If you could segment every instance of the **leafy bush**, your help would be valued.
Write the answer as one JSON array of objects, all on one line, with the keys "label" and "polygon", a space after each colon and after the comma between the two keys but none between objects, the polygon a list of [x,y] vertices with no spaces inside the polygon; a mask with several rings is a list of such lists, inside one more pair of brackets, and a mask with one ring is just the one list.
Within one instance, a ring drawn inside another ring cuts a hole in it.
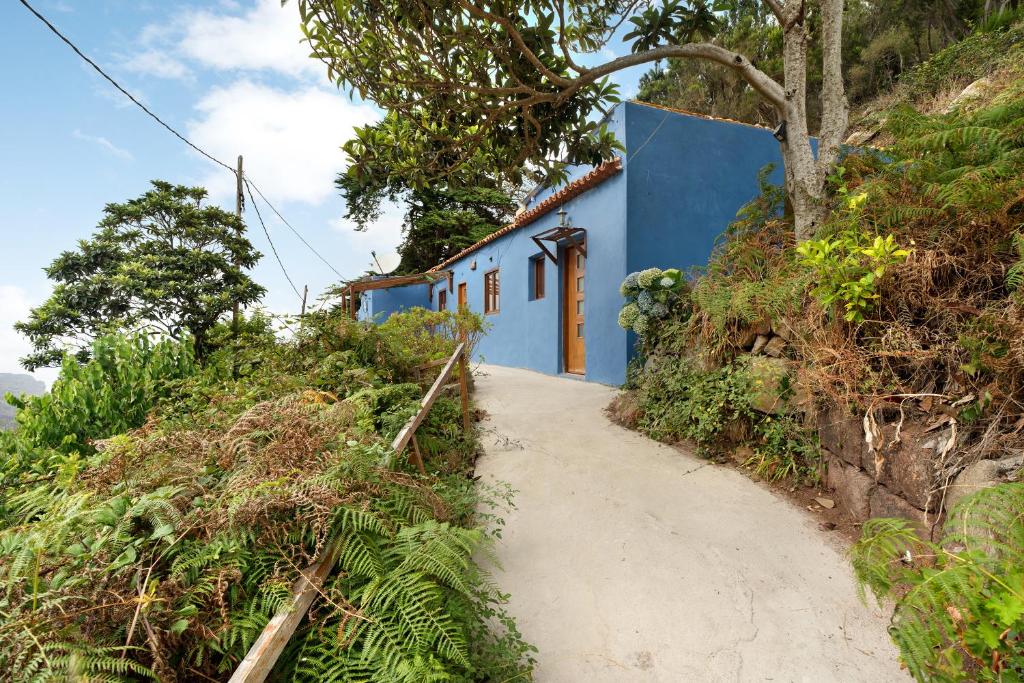
[{"label": "leafy bush", "polygon": [[659,367],[657,372],[642,373],[635,381],[643,411],[638,427],[653,438],[668,441],[683,439],[693,440],[700,445],[710,445],[726,425],[734,420],[751,414],[748,401],[749,381],[742,362],[732,363],[711,372],[702,372],[691,363],[681,359]]},{"label": "leafy bush", "polygon": [[777,481],[786,479],[816,483],[820,474],[821,455],[815,437],[792,416],[774,417],[769,414],[754,421],[754,453],[743,465],[748,467],[758,476],[769,481]]},{"label": "leafy bush", "polygon": [[802,242],[796,249],[801,258],[800,263],[813,270],[816,283],[813,293],[827,311],[837,304],[842,305],[844,321],[863,323],[865,315],[873,309],[878,298],[878,282],[889,268],[907,257],[910,251],[898,248],[892,234],[885,237],[875,236],[873,240],[866,234],[856,229],[845,231],[834,237]]},{"label": "leafy bush", "polygon": [[1019,681],[1024,677],[1024,484],[1011,483],[985,489],[963,499],[953,510],[945,523],[943,539],[937,543],[922,541],[908,522],[900,519],[872,519],[864,524],[862,536],[852,551],[853,566],[861,588],[868,587],[880,601],[891,597],[897,602],[890,632],[900,650],[903,661],[917,681]]},{"label": "leafy bush", "polygon": [[[111,335],[98,338],[91,347],[91,360],[83,364],[70,357],[64,359],[61,372],[50,392],[37,397],[19,398],[8,395],[5,399],[18,410],[16,419],[17,431],[0,431],[0,453],[3,457],[0,473],[5,494],[21,480],[49,476],[59,471],[64,476],[74,476],[80,459],[95,452],[91,441],[142,426],[154,405],[172,393],[176,382],[194,375],[199,371],[190,343],[167,340],[153,342],[145,335],[125,337]],[[0,517],[4,507],[0,503]]]},{"label": "leafy bush", "polygon": [[663,319],[668,316],[670,309],[680,298],[680,292],[686,288],[682,273],[677,269],[648,268],[642,271],[630,273],[620,285],[620,292],[627,300],[618,316],[618,325],[624,329],[631,329],[642,337],[649,335],[651,322]]}]

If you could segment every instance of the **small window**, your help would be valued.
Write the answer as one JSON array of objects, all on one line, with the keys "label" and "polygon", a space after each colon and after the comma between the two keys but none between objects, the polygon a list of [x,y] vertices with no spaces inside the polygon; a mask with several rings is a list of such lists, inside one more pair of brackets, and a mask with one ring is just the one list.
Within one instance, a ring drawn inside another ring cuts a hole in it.
[{"label": "small window", "polygon": [[494,269],[484,274],[484,314],[493,314],[498,312],[500,307],[500,288],[499,269]]},{"label": "small window", "polygon": [[545,295],[545,262],[543,257],[532,259],[531,264],[533,292],[533,300],[543,299]]},{"label": "small window", "polygon": [[447,306],[447,291],[443,289],[438,292],[438,310],[441,311],[446,310]]}]

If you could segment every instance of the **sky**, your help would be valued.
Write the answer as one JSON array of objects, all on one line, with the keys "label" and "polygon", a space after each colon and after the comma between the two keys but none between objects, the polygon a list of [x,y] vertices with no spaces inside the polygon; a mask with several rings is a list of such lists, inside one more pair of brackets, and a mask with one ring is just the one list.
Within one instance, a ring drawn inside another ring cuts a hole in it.
[{"label": "sky", "polygon": [[[347,164],[341,145],[352,136],[353,128],[378,120],[383,113],[370,103],[352,100],[327,79],[324,65],[310,58],[302,42],[296,1],[281,6],[280,0],[209,0],[202,2],[139,0],[32,0],[35,7],[133,95],[204,150],[232,165],[243,154],[245,171],[304,238],[346,279],[371,269],[373,249],[387,269],[398,264],[395,250],[401,238],[401,209],[392,206],[366,232],[357,232],[344,218],[345,206],[332,181]],[[234,211],[234,175],[196,153],[153,121],[94,71],[15,0],[0,5],[0,88],[4,95],[0,121],[0,372],[23,372],[17,360],[29,347],[11,326],[48,297],[51,288],[43,269],[58,255],[92,234],[107,202],[121,202],[145,193],[152,179],[207,187],[211,202]],[[262,214],[282,260],[300,292],[308,284],[310,302],[339,277],[261,205]],[[263,305],[278,313],[297,312],[301,302],[284,277],[250,207],[245,215],[251,239],[264,256],[251,275],[268,290]],[[616,75],[624,97],[635,94],[642,67]],[[616,40],[612,47],[584,60],[593,64],[629,50]],[[55,370],[40,370],[35,376],[51,383]]]}]

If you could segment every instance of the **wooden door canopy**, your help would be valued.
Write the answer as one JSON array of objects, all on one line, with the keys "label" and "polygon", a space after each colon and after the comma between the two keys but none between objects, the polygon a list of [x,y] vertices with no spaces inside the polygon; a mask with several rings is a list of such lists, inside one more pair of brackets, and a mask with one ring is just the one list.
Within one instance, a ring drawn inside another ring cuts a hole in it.
[{"label": "wooden door canopy", "polygon": [[543,242],[548,241],[556,245],[563,240],[570,242],[568,246],[576,248],[586,257],[586,229],[570,226],[557,226],[530,237],[551,261],[557,264],[557,247],[553,253]]}]

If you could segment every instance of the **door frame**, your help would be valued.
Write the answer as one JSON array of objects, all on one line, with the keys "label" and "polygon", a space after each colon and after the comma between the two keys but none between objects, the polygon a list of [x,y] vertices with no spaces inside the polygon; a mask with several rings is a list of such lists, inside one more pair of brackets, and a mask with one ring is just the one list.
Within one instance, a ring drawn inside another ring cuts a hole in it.
[{"label": "door frame", "polygon": [[[585,336],[587,327],[585,314],[586,310],[585,297],[587,286],[586,277],[587,267],[586,258],[576,245],[568,244],[560,247],[559,251],[560,263],[559,319],[560,335],[560,366],[563,373],[583,378],[586,374],[586,351]],[[584,327],[584,337],[580,370],[569,370],[569,345],[572,339],[570,332],[571,323],[577,316],[569,305],[569,294],[571,290],[570,273],[576,271],[575,263],[570,264],[570,257],[581,256],[584,260],[584,266],[582,274],[584,278],[583,301],[582,323]]]}]

